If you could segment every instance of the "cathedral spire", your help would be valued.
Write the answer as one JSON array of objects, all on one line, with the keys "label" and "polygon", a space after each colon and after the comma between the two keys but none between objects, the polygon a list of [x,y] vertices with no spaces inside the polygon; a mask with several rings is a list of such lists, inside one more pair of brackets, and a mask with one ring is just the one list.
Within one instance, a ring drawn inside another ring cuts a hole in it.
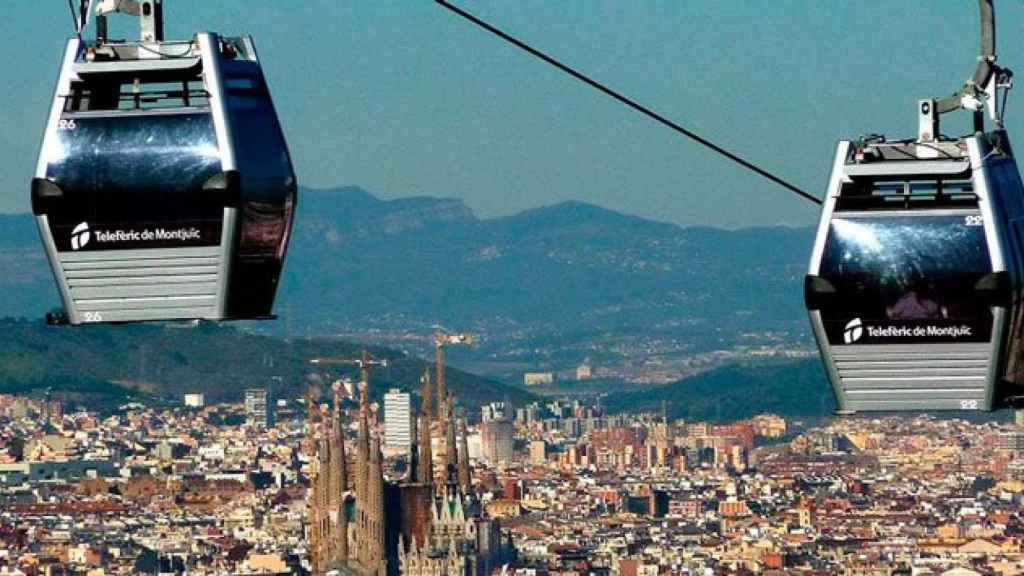
[{"label": "cathedral spire", "polygon": [[371,493],[371,463],[369,415],[369,363],[368,354],[364,351],[360,369],[361,380],[359,386],[360,399],[355,481],[356,493],[356,530],[357,560],[365,566],[367,558],[367,541],[372,538],[368,526],[372,506],[370,505]]},{"label": "cathedral spire", "polygon": [[362,566],[375,570],[379,573],[386,573],[385,542],[385,501],[384,492],[383,461],[379,437],[374,436],[370,452],[370,465],[368,471],[367,520],[364,532],[364,538],[360,545],[361,552],[365,549],[366,559]]},{"label": "cathedral spire", "polygon": [[421,379],[421,407],[420,412],[429,419],[432,414],[432,398],[431,377],[429,369],[425,369],[424,373]]},{"label": "cathedral spire", "polygon": [[456,474],[458,462],[457,446],[455,436],[455,428],[452,397],[449,396],[445,405],[445,412],[447,416],[445,423],[445,462],[444,477],[443,481],[446,488],[450,490],[456,485]]},{"label": "cathedral spire", "polygon": [[464,415],[459,421],[458,471],[458,482],[460,490],[464,493],[470,493],[472,481],[468,453],[467,424]]},{"label": "cathedral spire", "polygon": [[364,380],[360,385],[360,403],[357,447],[355,484],[357,501],[364,502],[366,493],[366,481],[369,458],[369,425],[368,420],[369,416],[368,395],[367,391],[368,383]]},{"label": "cathedral spire", "polygon": [[309,456],[309,477],[310,485],[307,502],[308,508],[308,524],[310,547],[310,558],[313,572],[318,574],[323,571],[326,559],[324,552],[324,510],[321,506],[321,493],[320,460],[321,456],[318,435],[318,420],[321,412],[311,388],[305,395],[307,414],[307,429],[306,450]]},{"label": "cathedral spire", "polygon": [[420,466],[419,459],[419,433],[418,426],[419,418],[411,415],[410,419],[411,428],[410,432],[411,442],[409,452],[409,460],[406,481],[410,483],[415,483],[420,475],[419,470]]},{"label": "cathedral spire", "polygon": [[345,445],[343,416],[341,410],[341,394],[339,386],[335,386],[333,397],[333,408],[331,432],[331,444],[332,452],[331,457],[336,481],[332,488],[332,496],[340,501],[341,495],[347,488],[347,480],[348,470]]},{"label": "cathedral spire", "polygon": [[433,458],[431,442],[431,431],[432,393],[430,371],[426,369],[422,378],[420,413],[416,427],[418,435],[417,444],[418,449],[416,482],[422,484],[433,484]]},{"label": "cathedral spire", "polygon": [[418,444],[418,462],[416,482],[422,484],[433,484],[433,460],[429,420],[428,416],[421,415],[418,422],[417,429],[419,435]]},{"label": "cathedral spire", "polygon": [[444,340],[439,335],[435,335],[436,355],[436,374],[437,396],[437,407],[436,416],[439,421],[444,422],[447,415],[445,410],[447,406],[445,400],[448,396],[446,384],[445,367],[445,355]]},{"label": "cathedral spire", "polygon": [[330,484],[330,514],[334,518],[336,529],[333,533],[335,558],[336,564],[343,564],[347,563],[349,553],[348,544],[348,519],[345,507],[345,493],[347,489],[348,477],[348,467],[345,446],[343,418],[341,411],[341,389],[337,384],[334,388],[331,439],[331,462],[332,480]]}]

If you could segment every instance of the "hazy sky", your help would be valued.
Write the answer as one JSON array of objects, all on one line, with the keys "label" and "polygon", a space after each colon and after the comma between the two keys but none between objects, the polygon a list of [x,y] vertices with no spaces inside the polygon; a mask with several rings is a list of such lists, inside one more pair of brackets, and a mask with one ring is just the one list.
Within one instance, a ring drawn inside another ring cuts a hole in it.
[{"label": "hazy sky", "polygon": [[[737,167],[454,17],[429,0],[167,0],[168,37],[185,37],[197,30],[252,34],[259,49],[303,185],[322,188],[357,184],[380,196],[436,195],[460,197],[482,216],[496,216],[572,198],[683,225],[741,226],[782,223],[805,225],[815,221],[816,207]],[[820,196],[837,139],[872,132],[911,137],[916,129],[916,99],[951,94],[973,70],[978,42],[977,6],[973,0],[856,1],[826,0],[603,1],[595,0],[466,0],[458,4]],[[27,211],[28,187],[70,17],[65,0],[5,0],[2,20],[4,87],[0,92],[0,211]],[[1001,64],[1024,69],[1024,2],[997,2]],[[1012,134],[1024,134],[1024,95],[1010,94],[1008,122]],[[958,133],[967,123],[947,119],[945,133]],[[114,29],[126,35],[135,22],[120,20]]]}]

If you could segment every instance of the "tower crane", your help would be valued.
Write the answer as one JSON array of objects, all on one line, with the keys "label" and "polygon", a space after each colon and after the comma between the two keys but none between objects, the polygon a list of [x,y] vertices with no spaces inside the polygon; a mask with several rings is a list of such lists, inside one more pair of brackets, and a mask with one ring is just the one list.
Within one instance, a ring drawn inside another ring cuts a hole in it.
[{"label": "tower crane", "polygon": [[364,349],[360,358],[339,357],[326,357],[314,358],[310,360],[310,364],[327,366],[330,365],[354,365],[359,367],[360,371],[360,383],[359,387],[360,397],[360,405],[364,406],[368,405],[368,395],[370,371],[372,366],[388,367],[388,363],[387,359],[375,359]]},{"label": "tower crane", "polygon": [[437,408],[437,420],[443,423],[447,417],[447,405],[446,400],[448,396],[445,373],[445,347],[449,345],[464,345],[471,346],[474,342],[475,336],[468,333],[449,333],[443,330],[438,330],[433,336],[436,352]]}]

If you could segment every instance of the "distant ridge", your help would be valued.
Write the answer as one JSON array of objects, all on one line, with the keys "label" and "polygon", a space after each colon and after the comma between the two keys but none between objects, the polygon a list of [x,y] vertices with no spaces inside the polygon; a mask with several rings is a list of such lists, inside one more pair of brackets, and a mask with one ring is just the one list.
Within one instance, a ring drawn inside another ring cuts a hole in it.
[{"label": "distant ridge", "polygon": [[[359,187],[305,192],[300,201],[297,238],[287,270],[281,300],[298,306],[302,324],[331,322],[349,325],[363,321],[399,327],[380,318],[396,318],[428,325],[432,323],[474,325],[498,321],[527,327],[542,324],[556,330],[618,330],[626,326],[651,327],[679,317],[723,330],[804,329],[800,284],[813,230],[782,227],[729,231],[710,228],[686,228],[624,214],[582,202],[563,202],[500,218],[480,219],[458,199],[422,197],[381,201]],[[311,318],[310,302],[324,303]]]},{"label": "distant ridge", "polygon": [[[369,326],[391,330],[422,329],[436,324],[485,327],[495,323],[530,330],[540,327],[552,333],[668,329],[678,338],[692,339],[704,347],[731,333],[769,330],[796,333],[805,331],[800,285],[813,232],[810,228],[764,227],[731,231],[700,227],[687,228],[628,215],[582,202],[563,202],[500,218],[480,219],[459,199],[422,196],[385,201],[356,186],[327,190],[303,190],[300,195],[294,235],[276,308],[293,329],[320,335]],[[0,316],[38,317],[59,303],[30,215],[4,216],[0,228]],[[284,330],[281,322],[259,324],[259,330]]]},{"label": "distant ridge", "polygon": [[527,210],[514,215],[495,219],[495,223],[507,231],[530,230],[540,227],[555,229],[589,227],[608,230],[631,230],[659,234],[680,232],[684,229],[674,224],[655,221],[621,213],[588,203],[577,201],[567,201],[559,203]]},{"label": "distant ridge", "polygon": [[[184,348],[202,356],[221,346],[260,349],[259,341],[247,339],[244,329],[282,336],[382,332],[423,335],[437,325],[487,334],[500,330],[502,338],[482,341],[475,354],[506,353],[530,361],[529,351],[574,346],[579,351],[611,337],[620,341],[670,341],[686,354],[727,348],[769,332],[797,342],[807,334],[800,288],[813,231],[809,228],[763,227],[731,231],[702,227],[685,228],[621,213],[583,202],[562,202],[499,218],[480,219],[460,199],[423,196],[384,200],[357,186],[326,190],[303,190],[300,195],[294,235],[275,311],[282,321],[241,324],[242,330],[196,332],[209,351],[197,350],[187,341],[167,341],[168,351]],[[76,331],[36,331],[39,318],[59,303],[31,215],[0,215],[0,316],[30,318],[23,326],[3,325],[5,352],[0,353],[0,377],[25,384],[53,376],[86,378],[101,382],[139,380],[119,373],[97,356],[106,338],[122,356],[114,358],[126,373],[137,368],[138,358],[126,342],[164,342],[161,327],[99,327]],[[199,384],[194,373],[174,364],[172,352],[148,354],[149,368],[167,376],[165,391],[176,393]],[[521,389],[477,380],[462,391],[467,401],[525,398]],[[212,388],[214,394],[236,395],[246,377],[230,376]],[[265,345],[281,354],[277,366],[297,361],[271,341]],[[238,374],[258,377],[243,360],[235,359]],[[80,350],[65,339],[88,334]],[[213,362],[203,369],[215,376],[223,366]],[[55,369],[43,373],[32,367],[49,364]],[[578,362],[572,355],[552,361]],[[79,364],[92,368],[75,373]],[[24,350],[28,342],[40,349]]]},{"label": "distant ridge", "polygon": [[823,417],[832,415],[836,407],[831,388],[826,380],[819,359],[813,359],[797,362],[771,366],[727,366],[671,384],[636,392],[622,392],[610,395],[603,403],[612,412],[659,412],[664,401],[669,407],[670,417],[698,421],[732,421],[746,419],[759,414],[770,413],[788,417]]}]

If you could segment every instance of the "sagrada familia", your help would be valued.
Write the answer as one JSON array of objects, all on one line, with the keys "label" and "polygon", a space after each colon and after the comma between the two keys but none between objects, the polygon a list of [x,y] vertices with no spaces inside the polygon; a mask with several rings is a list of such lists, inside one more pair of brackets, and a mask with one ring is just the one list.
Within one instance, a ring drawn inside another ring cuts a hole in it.
[{"label": "sagrada familia", "polygon": [[[446,393],[442,378],[438,378],[437,403],[433,406],[430,373],[424,374],[419,415],[413,421],[413,441],[404,478],[394,481],[385,479],[381,440],[369,402],[369,374],[364,360],[359,393],[358,430],[353,463],[347,457],[340,390],[334,389],[333,406],[319,405],[311,395],[307,397],[308,415],[307,449],[311,455],[308,522],[311,570],[314,575],[343,574],[366,576],[487,576],[507,558],[512,545],[503,541],[497,520],[485,517],[473,485],[467,446],[465,418],[456,420],[452,396]],[[441,439],[438,458],[432,452],[432,436]]]}]

